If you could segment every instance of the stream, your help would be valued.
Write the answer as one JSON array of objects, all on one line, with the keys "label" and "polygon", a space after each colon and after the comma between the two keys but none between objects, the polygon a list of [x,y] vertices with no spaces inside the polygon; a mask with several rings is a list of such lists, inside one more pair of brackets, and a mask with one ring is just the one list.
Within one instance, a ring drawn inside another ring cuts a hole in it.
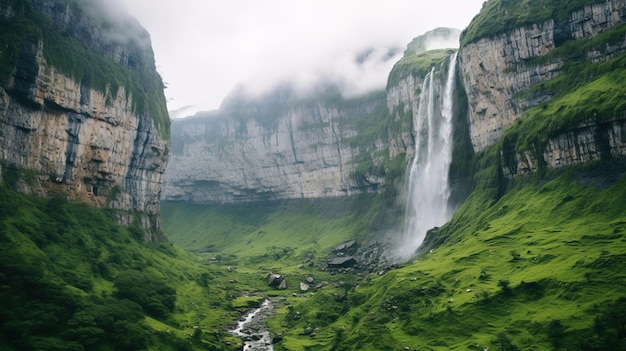
[{"label": "stream", "polygon": [[272,304],[267,298],[260,307],[247,314],[247,315],[238,322],[237,328],[230,331],[233,335],[240,337],[244,341],[243,350],[246,351],[273,351],[272,339],[264,324],[264,320],[268,317],[272,309]]}]

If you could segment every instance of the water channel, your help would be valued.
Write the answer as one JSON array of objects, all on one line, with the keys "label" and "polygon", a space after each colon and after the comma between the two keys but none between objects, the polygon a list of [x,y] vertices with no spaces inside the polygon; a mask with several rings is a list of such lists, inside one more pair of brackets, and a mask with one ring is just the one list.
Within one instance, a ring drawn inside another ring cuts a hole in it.
[{"label": "water channel", "polygon": [[247,351],[273,351],[272,339],[264,324],[264,320],[270,315],[273,307],[270,300],[266,299],[260,307],[252,311],[239,320],[236,328],[230,331],[234,335],[240,337],[244,342],[242,350]]}]

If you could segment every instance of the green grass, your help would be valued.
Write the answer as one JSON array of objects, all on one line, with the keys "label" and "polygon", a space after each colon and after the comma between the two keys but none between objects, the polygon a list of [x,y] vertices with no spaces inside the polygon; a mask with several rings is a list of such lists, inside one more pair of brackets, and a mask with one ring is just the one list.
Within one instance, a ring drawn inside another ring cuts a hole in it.
[{"label": "green grass", "polygon": [[434,66],[441,63],[450,56],[452,50],[446,49],[441,49],[439,50],[432,50],[416,55],[411,55],[403,58],[395,64],[389,75],[387,83],[387,87],[392,87],[398,84],[399,81],[410,75],[418,77],[424,77],[430,70]]},{"label": "green grass", "polygon": [[[624,297],[626,235],[626,210],[621,204],[626,193],[626,177],[606,189],[582,185],[580,179],[587,177],[602,177],[601,172],[583,170],[566,172],[547,182],[533,182],[515,186],[500,198],[485,202],[485,195],[478,189],[461,208],[453,220],[439,231],[441,245],[423,253],[413,262],[382,276],[371,276],[355,285],[346,285],[347,299],[338,303],[332,298],[342,290],[337,288],[319,292],[310,299],[291,301],[294,310],[305,311],[298,321],[289,320],[288,310],[278,317],[283,321],[276,323],[285,335],[285,341],[276,346],[276,350],[295,350],[307,347],[313,350],[373,350],[402,348],[440,350],[466,350],[476,344],[498,350],[499,342],[509,342],[523,349],[538,350],[553,349],[553,341],[548,334],[550,323],[557,319],[565,328],[559,340],[573,349],[582,342],[577,335],[599,340],[592,332],[596,317],[606,315],[610,305]],[[301,332],[309,325],[320,329],[313,338]],[[500,287],[501,281],[509,281],[506,288]]]},{"label": "green grass", "polygon": [[[136,235],[136,229],[117,226],[113,214],[84,204],[68,202],[62,196],[46,199],[20,194],[0,186],[0,307],[2,311],[0,333],[0,347],[4,350],[79,350],[83,348],[97,350],[171,350],[229,349],[220,339],[231,337],[223,331],[236,320],[239,314],[230,302],[235,298],[226,287],[229,277],[223,272],[200,262],[196,258],[167,242],[145,243],[141,241],[142,235]],[[184,334],[193,333],[192,326],[199,326],[200,333],[193,338]]]},{"label": "green grass", "polygon": [[[363,198],[340,212],[335,202],[295,202],[252,207],[196,206],[178,203],[163,203],[164,223],[173,240],[224,271],[229,266],[234,268],[228,275],[240,289],[252,289],[253,297],[238,297],[231,301],[233,308],[243,308],[258,303],[263,295],[282,299],[268,323],[272,332],[283,339],[275,345],[275,350],[366,350],[399,349],[451,350],[514,349],[534,350],[583,349],[593,350],[616,349],[617,312],[625,308],[623,288],[626,275],[626,208],[622,206],[626,191],[626,177],[619,176],[620,168],[601,163],[511,181],[501,176],[499,146],[495,145],[475,157],[474,191],[450,222],[429,236],[422,252],[415,260],[385,274],[332,276],[316,267],[300,266],[308,256],[317,261],[327,255],[329,248],[344,240],[357,237],[365,231],[381,234],[368,224],[374,207],[385,202],[382,196]],[[331,283],[315,293],[300,294],[297,284],[308,275]],[[265,275],[270,271],[286,274],[289,287],[287,291],[277,291],[267,287]],[[375,240],[377,236],[369,234],[361,240]],[[213,260],[219,254],[221,261]]]},{"label": "green grass", "polygon": [[278,202],[254,206],[208,206],[171,202],[163,202],[162,209],[164,228],[173,242],[185,249],[226,264],[233,263],[253,265],[259,263],[276,267],[293,270],[309,254],[319,252],[354,237],[356,231],[354,223],[350,221],[351,204],[340,199],[319,202],[309,201]]},{"label": "green grass", "polygon": [[474,18],[467,28],[461,33],[461,47],[478,40],[482,38],[490,37],[525,26],[542,23],[548,20],[552,19],[559,23],[567,21],[573,11],[581,10],[584,6],[602,2],[597,0],[576,0],[564,2],[556,0],[521,0],[517,1],[503,0],[490,0],[485,2],[481,11]]}]

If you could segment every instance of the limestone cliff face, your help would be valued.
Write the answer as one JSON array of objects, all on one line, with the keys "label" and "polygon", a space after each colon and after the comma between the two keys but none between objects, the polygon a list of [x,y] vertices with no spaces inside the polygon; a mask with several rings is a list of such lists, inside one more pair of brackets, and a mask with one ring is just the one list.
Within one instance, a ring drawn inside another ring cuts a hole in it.
[{"label": "limestone cliff face", "polygon": [[550,139],[541,150],[536,150],[520,152],[515,150],[513,146],[505,143],[502,152],[502,166],[503,174],[508,177],[513,177],[533,173],[543,166],[553,169],[568,167],[588,162],[613,159],[626,157],[626,115],[622,115],[611,121],[600,123],[590,121],[568,130]]},{"label": "limestone cliff face", "polygon": [[[467,92],[472,143],[475,151],[480,151],[493,144],[503,135],[505,129],[524,116],[525,111],[551,99],[555,92],[530,90],[532,86],[558,76],[562,73],[564,63],[573,58],[561,56],[539,61],[533,59],[544,57],[568,41],[581,41],[595,37],[626,22],[626,0],[609,0],[590,5],[572,13],[566,21],[549,20],[545,22],[518,28],[489,37],[482,38],[461,48],[459,58],[461,74]],[[585,54],[592,63],[602,62],[612,58],[626,50],[626,40],[614,45],[607,45],[601,49],[591,49]]]},{"label": "limestone cliff face", "polygon": [[[138,222],[147,229],[146,240],[157,240],[161,237],[159,210],[161,179],[168,159],[167,124],[158,125],[156,114],[166,109],[162,91],[137,91],[91,72],[86,68],[81,78],[50,61],[54,58],[46,57],[46,45],[51,45],[51,39],[27,33],[20,38],[15,63],[0,87],[0,160],[3,166],[1,170],[14,187],[23,192],[45,196],[64,194],[73,200],[84,201],[103,207],[115,209],[120,221],[126,224]],[[37,0],[22,3],[35,17],[27,18],[51,33],[64,33],[69,41],[76,42],[122,72],[135,75],[149,86],[149,81],[157,75],[147,33],[134,22],[129,22],[136,36],[131,34],[124,40],[111,39],[110,26],[103,27],[85,14],[89,7],[78,8],[64,0]],[[1,5],[0,14],[4,22],[11,23],[25,9]],[[148,106],[145,96],[156,96],[153,100],[162,106]],[[94,87],[96,81],[104,81],[100,87]]]},{"label": "limestone cliff face", "polygon": [[172,153],[169,166],[164,176],[163,199],[204,203],[234,203],[267,200],[335,197],[380,191],[396,186],[393,182],[403,176],[415,150],[414,123],[419,109],[420,89],[431,66],[439,65],[446,61],[451,52],[442,50],[423,59],[413,57],[425,52],[427,43],[458,37],[459,31],[442,28],[417,38],[409,45],[403,61],[397,65],[386,89],[363,97],[345,99],[331,86],[301,97],[288,87],[281,87],[263,96],[252,98],[235,93],[226,100],[220,110],[174,121],[172,125]]},{"label": "limestone cliff face", "polygon": [[355,123],[385,106],[384,96],[380,95],[360,104],[347,105],[342,101],[328,101],[320,100],[312,102],[294,101],[273,103],[280,99],[274,96],[252,101],[237,100],[217,111],[200,116],[174,121],[172,125],[172,147],[171,166],[165,174],[164,198],[170,200],[180,200],[204,203],[230,203],[285,199],[332,197],[375,191],[383,184],[385,178],[365,172],[359,177],[355,176],[359,164],[356,159],[366,147],[368,153],[387,150],[382,140],[372,140],[366,144],[350,143],[358,136]]}]

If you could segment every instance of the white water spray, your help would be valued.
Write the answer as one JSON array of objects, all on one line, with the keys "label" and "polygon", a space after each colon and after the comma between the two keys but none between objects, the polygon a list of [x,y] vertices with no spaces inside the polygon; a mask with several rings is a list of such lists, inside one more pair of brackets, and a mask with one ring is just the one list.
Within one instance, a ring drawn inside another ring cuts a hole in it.
[{"label": "white water spray", "polygon": [[426,77],[422,86],[418,112],[414,119],[415,135],[415,155],[410,169],[403,227],[402,240],[397,252],[398,256],[406,258],[413,254],[418,247],[422,244],[429,229],[440,226],[450,220],[453,213],[448,204],[450,196],[450,190],[448,182],[448,174],[452,152],[452,128],[453,90],[455,82],[456,58],[456,52],[450,59],[443,95],[437,89],[435,77],[436,72],[434,67]]}]

